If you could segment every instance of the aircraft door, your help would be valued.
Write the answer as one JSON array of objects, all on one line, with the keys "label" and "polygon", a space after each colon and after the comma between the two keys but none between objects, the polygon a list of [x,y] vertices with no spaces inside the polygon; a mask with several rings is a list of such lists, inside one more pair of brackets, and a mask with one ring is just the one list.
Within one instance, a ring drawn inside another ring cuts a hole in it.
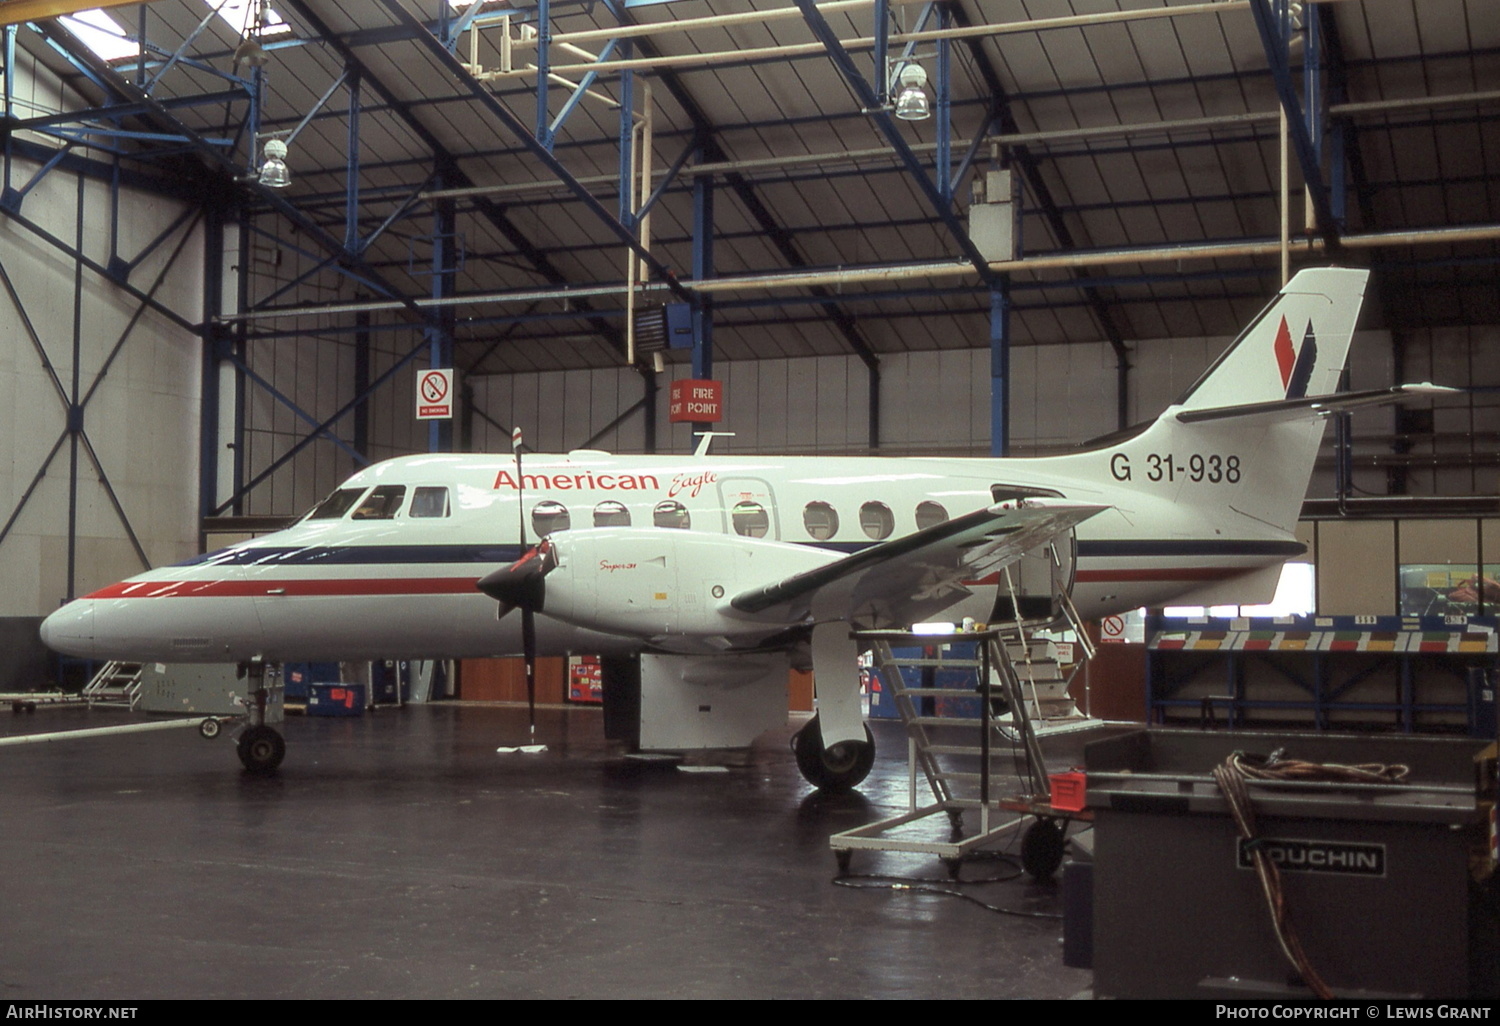
[{"label": "aircraft door", "polygon": [[780,538],[779,518],[771,484],[764,479],[748,477],[724,477],[717,482],[723,515],[723,530],[728,534],[776,540]]},{"label": "aircraft door", "polygon": [[[1009,582],[1005,570],[1000,571],[995,606],[990,618],[992,623],[1013,623],[1018,614],[1027,623],[1053,622],[1062,618],[1063,611],[1057,597],[1060,592],[1071,595],[1075,580],[1077,545],[1075,528],[1069,528],[1045,545],[1029,552],[1008,568]],[[991,491],[995,502],[1034,497],[1062,498],[1061,492],[1039,488],[993,485]]]}]

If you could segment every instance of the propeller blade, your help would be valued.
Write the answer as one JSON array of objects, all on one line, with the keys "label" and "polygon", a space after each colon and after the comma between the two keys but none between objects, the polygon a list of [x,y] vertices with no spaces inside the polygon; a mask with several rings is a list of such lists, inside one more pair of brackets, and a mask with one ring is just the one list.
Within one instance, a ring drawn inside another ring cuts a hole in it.
[{"label": "propeller blade", "polygon": [[503,617],[516,607],[521,610],[521,631],[527,690],[530,743],[522,746],[498,748],[498,752],[535,754],[546,750],[546,746],[536,744],[536,661],[537,657],[536,614],[543,607],[545,595],[544,576],[557,564],[552,555],[550,542],[545,539],[514,563],[496,570],[477,582],[477,589],[500,603],[499,617]]}]

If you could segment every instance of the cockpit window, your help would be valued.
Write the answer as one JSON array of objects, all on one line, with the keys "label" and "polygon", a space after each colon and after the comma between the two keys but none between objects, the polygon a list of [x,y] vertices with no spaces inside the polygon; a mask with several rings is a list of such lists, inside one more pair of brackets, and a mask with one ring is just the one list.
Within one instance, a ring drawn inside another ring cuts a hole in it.
[{"label": "cockpit window", "polygon": [[422,486],[415,489],[408,515],[413,518],[437,518],[446,517],[450,514],[449,491],[446,486]]},{"label": "cockpit window", "polygon": [[351,518],[355,520],[392,519],[399,510],[404,500],[406,489],[404,485],[377,486],[355,510]]},{"label": "cockpit window", "polygon": [[332,493],[308,514],[307,520],[336,519],[342,517],[365,491],[363,487],[337,489]]}]

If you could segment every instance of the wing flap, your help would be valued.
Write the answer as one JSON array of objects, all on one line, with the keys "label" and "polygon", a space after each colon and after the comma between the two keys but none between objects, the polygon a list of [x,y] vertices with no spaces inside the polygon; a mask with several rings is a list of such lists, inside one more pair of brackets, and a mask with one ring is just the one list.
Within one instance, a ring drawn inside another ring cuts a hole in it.
[{"label": "wing flap", "polygon": [[902,537],[875,545],[845,558],[733,596],[726,609],[741,617],[788,623],[812,615],[844,618],[869,615],[882,626],[906,626],[929,618],[971,594],[964,582],[992,573],[1108,507],[1053,499],[1026,499],[991,506]]}]

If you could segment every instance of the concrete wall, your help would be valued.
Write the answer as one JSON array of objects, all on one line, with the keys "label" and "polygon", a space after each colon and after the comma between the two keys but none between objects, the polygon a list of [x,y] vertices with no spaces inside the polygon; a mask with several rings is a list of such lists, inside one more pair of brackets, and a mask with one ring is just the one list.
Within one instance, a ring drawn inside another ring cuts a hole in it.
[{"label": "concrete wall", "polygon": [[[0,616],[31,616],[51,611],[69,594],[69,511],[76,512],[73,593],[82,593],[142,569],[123,523],[128,520],[151,563],[173,562],[196,549],[200,349],[196,335],[149,309],[130,326],[141,304],[102,276],[87,270],[11,218],[0,216],[0,264],[15,290],[0,290],[0,526],[15,516],[0,545]],[[20,212],[47,232],[104,265],[113,253],[132,261],[184,208],[169,200],[124,190],[117,243],[112,251],[108,188],[66,172],[54,169],[26,196]],[[181,228],[130,273],[129,283],[145,292],[164,274],[155,298],[192,322],[202,317],[203,242],[194,229],[174,261],[170,258],[189,228]],[[75,452],[66,432],[69,400],[91,394],[83,411],[84,434],[98,460],[97,468],[85,444]],[[14,185],[26,183],[37,168],[17,159],[11,172]],[[121,509],[117,511],[97,472],[108,478]]]}]

